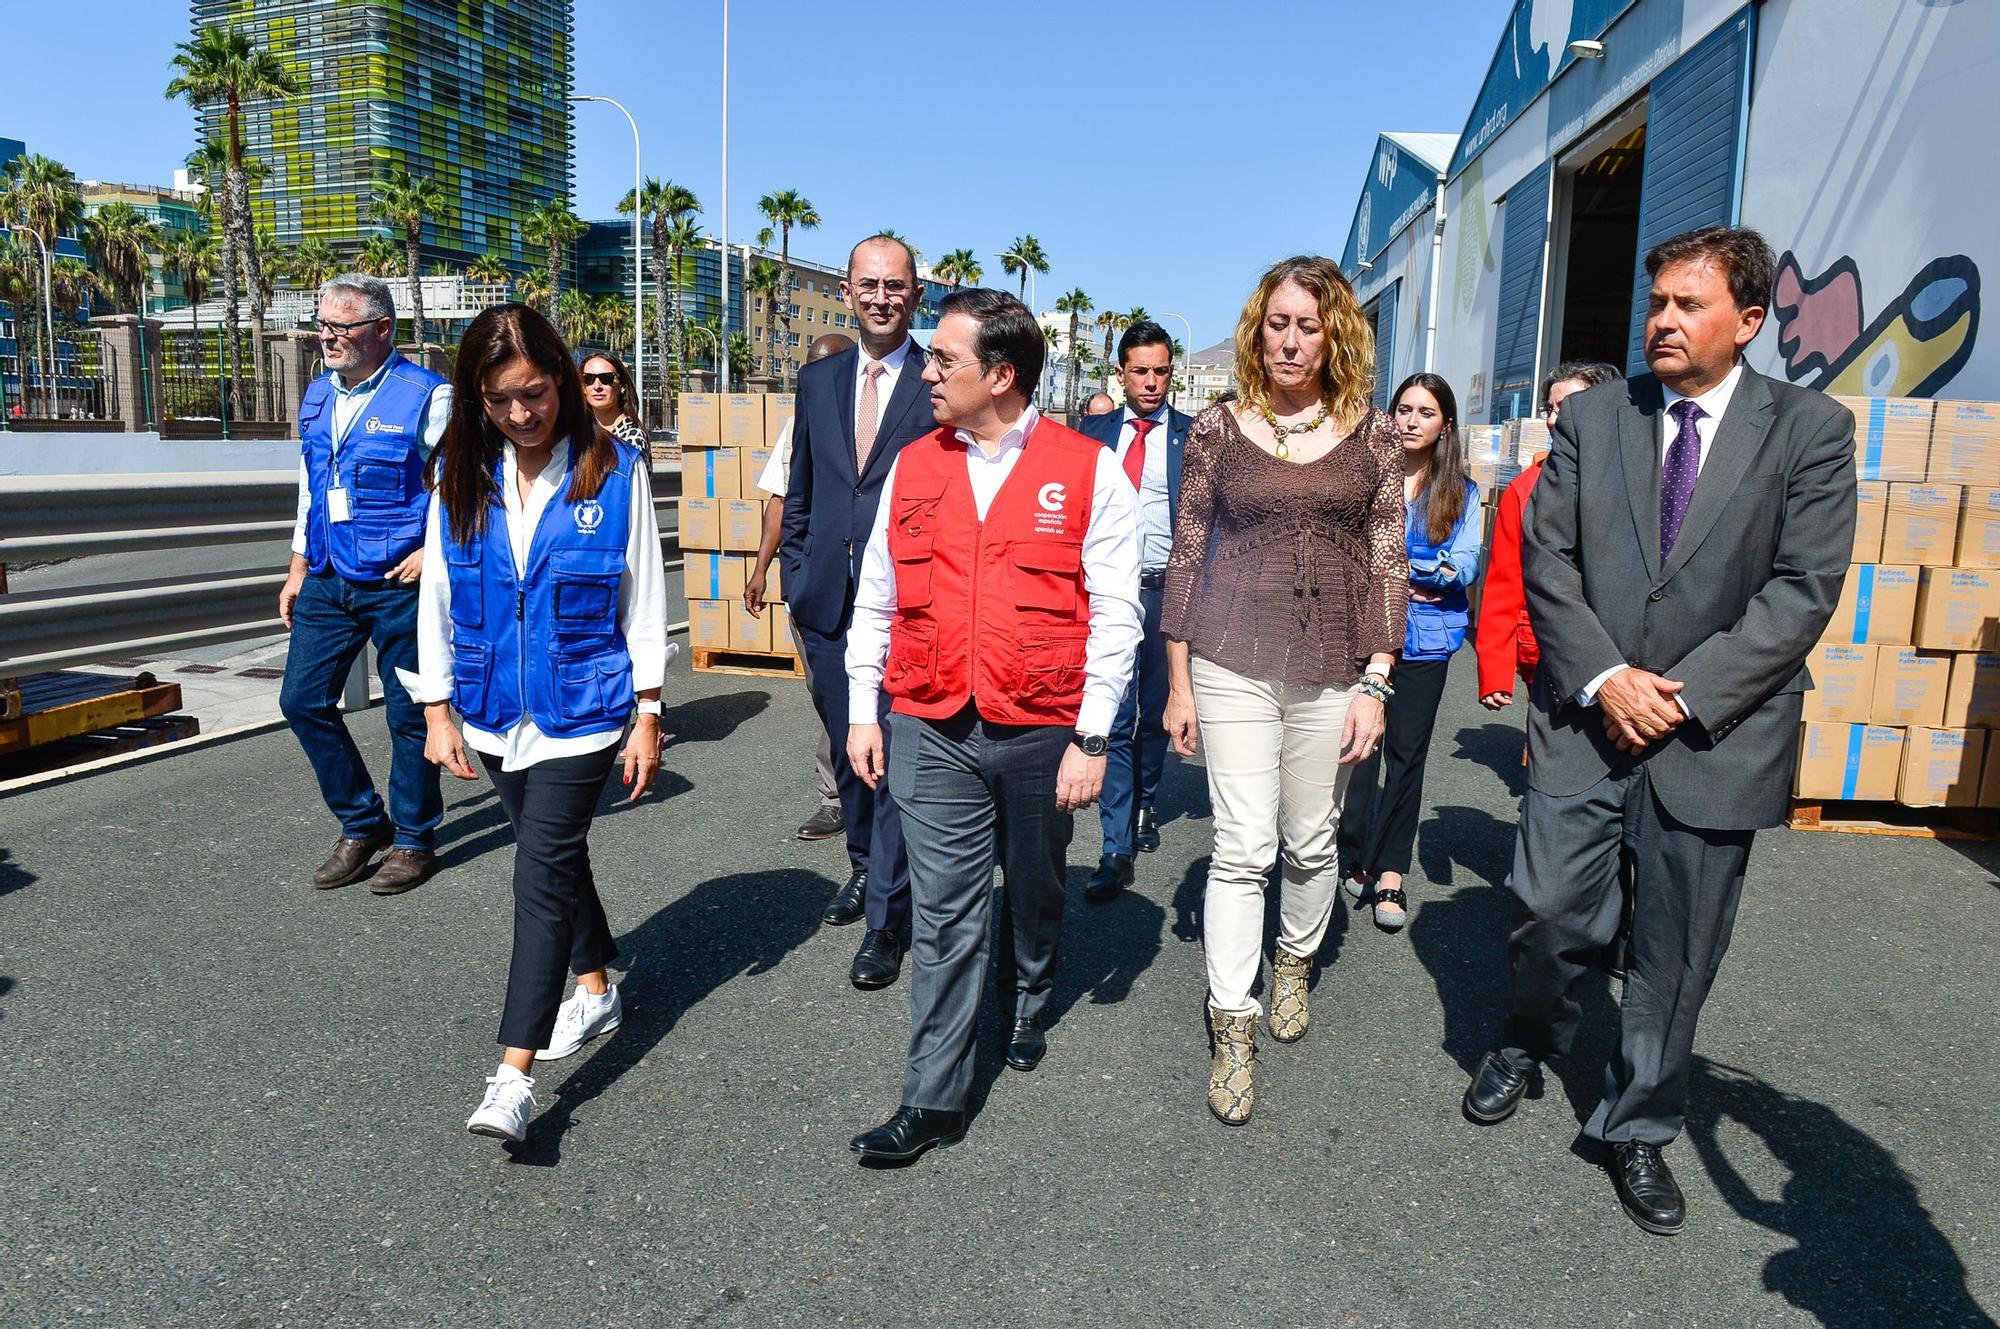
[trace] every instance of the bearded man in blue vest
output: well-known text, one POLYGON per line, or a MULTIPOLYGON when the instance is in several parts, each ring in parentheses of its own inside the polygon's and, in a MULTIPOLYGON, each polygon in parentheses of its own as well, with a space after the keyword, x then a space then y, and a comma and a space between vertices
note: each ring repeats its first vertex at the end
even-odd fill
POLYGON ((398 678, 397 669, 417 670, 416 619, 427 506, 424 468, 450 417, 451 388, 444 379, 394 352, 395 312, 390 289, 380 278, 347 273, 325 284, 318 304, 317 327, 326 373, 306 390, 300 408, 301 457, 298 512, 288 576, 279 598, 279 614, 292 634, 280 704, 313 769, 326 805, 340 823, 340 839, 312 879, 316 889, 339 888, 367 876, 372 893, 391 896, 418 886, 435 872, 434 838, 443 810, 438 769, 425 759, 426 720, 398 678), (338 708, 343 685, 358 656, 373 641, 392 743, 388 800, 379 795, 338 708), (381 850, 390 851, 371 877, 367 869, 381 850))

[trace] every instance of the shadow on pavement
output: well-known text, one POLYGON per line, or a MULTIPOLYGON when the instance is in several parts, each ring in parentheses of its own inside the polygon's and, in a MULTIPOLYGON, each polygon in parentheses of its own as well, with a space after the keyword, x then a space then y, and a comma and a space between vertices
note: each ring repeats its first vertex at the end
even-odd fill
MULTIPOLYGON (((16 986, 16 980, 4 976, 0 976, 0 997, 4 997, 9 992, 16 986)), ((4 1018, 4 1014, 0 1014, 0 1018, 4 1018)))
POLYGON ((662 717, 661 731, 668 736, 667 750, 687 743, 716 742, 728 739, 736 729, 769 708, 772 696, 766 691, 754 690, 695 698, 668 709, 662 717))
POLYGON ((1785 1093, 1755 1075, 1697 1056, 1694 1060, 1687 1134, 1718 1190, 1739 1215, 1798 1243, 1766 1261, 1763 1284, 1831 1329, 1871 1329, 1894 1325, 1992 1329, 1996 1322, 1971 1298, 1964 1264, 1922 1203, 1915 1186, 1886 1149, 1826 1105, 1785 1093), (1777 1199, 1761 1196, 1726 1155, 1718 1129, 1725 1120, 1753 1134, 1790 1173, 1777 1199))
POLYGON ((1107 904, 1093 905, 1083 900, 1082 890, 1093 868, 1072 866, 1067 874, 1069 891, 1062 946, 1054 987, 1047 1008, 1051 1025, 1060 1022, 1065 1012, 1080 998, 1098 1006, 1120 1003, 1129 995, 1134 981, 1160 954, 1166 910, 1136 890, 1128 888, 1107 904))
POLYGON ((508 1150, 515 1163, 554 1167, 560 1160, 560 1142, 577 1110, 600 1095, 651 1053, 686 1013, 733 978, 767 973, 818 930, 820 909, 835 885, 819 874, 797 869, 731 875, 702 883, 618 939, 625 1011, 622 1028, 596 1046, 557 1089, 555 1104, 532 1123, 526 1143, 508 1150))
POLYGON ((1518 798, 1526 792, 1526 769, 1522 760, 1526 735, 1521 724, 1496 722, 1462 728, 1454 738, 1458 746, 1452 757, 1469 760, 1490 770, 1505 782, 1511 795, 1518 798))
POLYGON ((1192 944, 1201 940, 1201 918, 1206 882, 1211 856, 1204 854, 1189 865, 1171 903, 1174 919, 1171 929, 1173 935, 1182 942, 1192 944))
POLYGON ((5 895, 29 885, 38 879, 36 874, 30 872, 14 861, 10 850, 0 846, 0 895, 5 895))
POLYGON ((1163 767, 1160 786, 1157 792, 1155 808, 1160 824, 1164 825, 1181 818, 1204 819, 1211 815, 1205 767, 1181 758, 1170 749, 1163 767))

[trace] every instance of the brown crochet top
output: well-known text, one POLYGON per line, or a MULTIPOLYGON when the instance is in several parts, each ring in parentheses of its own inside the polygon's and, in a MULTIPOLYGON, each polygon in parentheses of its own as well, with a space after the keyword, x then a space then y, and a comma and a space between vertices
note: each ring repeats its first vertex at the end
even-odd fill
POLYGON ((1373 407, 1329 454, 1306 464, 1280 460, 1245 437, 1227 406, 1218 403, 1197 417, 1186 441, 1181 494, 1163 601, 1162 631, 1206 660, 1247 676, 1307 684, 1346 686, 1358 681, 1370 654, 1398 652, 1403 646, 1408 597, 1403 480, 1398 447, 1387 414, 1373 407))

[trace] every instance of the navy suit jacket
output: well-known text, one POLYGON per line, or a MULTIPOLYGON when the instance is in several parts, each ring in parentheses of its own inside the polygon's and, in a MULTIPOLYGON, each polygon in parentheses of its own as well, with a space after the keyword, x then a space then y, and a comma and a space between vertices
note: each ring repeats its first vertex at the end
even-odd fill
MULTIPOLYGON (((1178 505, 1181 489, 1185 444, 1192 421, 1191 417, 1169 406, 1166 423, 1167 484, 1170 509, 1170 523, 1177 522, 1178 505)), ((1117 447, 1125 416, 1125 407, 1095 416, 1086 416, 1075 426, 1079 432, 1108 448, 1117 447)))
POLYGON ((784 599, 796 624, 829 637, 845 633, 866 541, 872 530, 883 484, 895 459, 906 444, 936 429, 927 385, 921 379, 925 352, 913 341, 885 411, 864 473, 856 474, 854 432, 859 349, 850 349, 806 365, 799 371, 793 430, 793 446, 779 552, 784 599))

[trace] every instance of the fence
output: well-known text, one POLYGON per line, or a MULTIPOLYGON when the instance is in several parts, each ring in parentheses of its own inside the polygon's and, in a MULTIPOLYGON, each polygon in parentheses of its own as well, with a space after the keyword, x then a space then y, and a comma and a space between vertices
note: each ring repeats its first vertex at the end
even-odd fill
POLYGON ((103 335, 97 328, 57 327, 53 365, 42 336, 24 346, 22 337, 0 338, 0 408, 11 424, 24 425, 28 422, 62 422, 62 427, 72 429, 95 422, 116 428, 124 427, 116 363, 107 353, 103 335))

